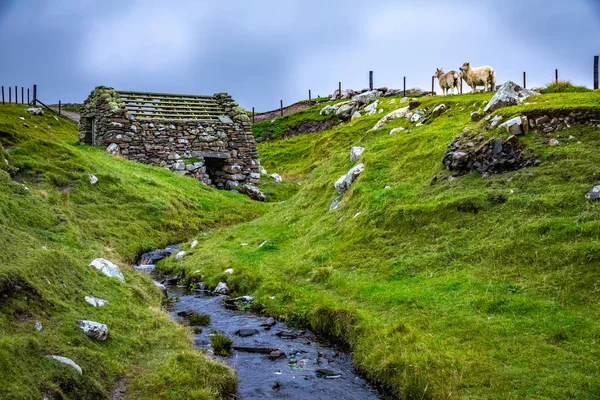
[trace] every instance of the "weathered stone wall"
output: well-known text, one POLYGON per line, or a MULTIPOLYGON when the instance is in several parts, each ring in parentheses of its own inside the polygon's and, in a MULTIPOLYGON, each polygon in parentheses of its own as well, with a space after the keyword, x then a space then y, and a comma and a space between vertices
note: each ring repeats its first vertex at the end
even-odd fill
POLYGON ((180 175, 188 175, 217 188, 231 190, 244 183, 258 183, 259 176, 259 160, 248 116, 227 94, 218 94, 214 96, 225 114, 217 120, 184 120, 138 119, 131 116, 118 97, 118 93, 109 88, 97 88, 84 104, 80 126, 80 142, 89 144, 106 146, 109 152, 120 155, 131 160, 167 168, 180 175))

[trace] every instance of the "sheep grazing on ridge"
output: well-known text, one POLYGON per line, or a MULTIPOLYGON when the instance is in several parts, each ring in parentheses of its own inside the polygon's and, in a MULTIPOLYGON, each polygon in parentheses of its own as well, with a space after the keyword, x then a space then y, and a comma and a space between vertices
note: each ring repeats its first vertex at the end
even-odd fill
POLYGON ((488 66, 484 66, 476 68, 472 68, 468 62, 465 62, 460 68, 462 77, 468 85, 472 88, 473 92, 477 91, 476 90, 477 86, 484 86, 486 91, 495 91, 496 83, 495 71, 492 67, 488 66))
POLYGON ((447 73, 444 73, 443 68, 437 69, 436 67, 436 71, 435 75, 439 81, 439 85, 443 92, 445 97, 448 93, 449 88, 452 91, 451 94, 454 94, 454 88, 459 94, 460 74, 456 71, 452 70, 447 73))

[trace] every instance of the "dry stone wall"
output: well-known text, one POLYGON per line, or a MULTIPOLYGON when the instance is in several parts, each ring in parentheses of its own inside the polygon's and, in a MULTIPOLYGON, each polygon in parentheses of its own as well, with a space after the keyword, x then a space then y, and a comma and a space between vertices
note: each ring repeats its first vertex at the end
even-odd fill
POLYGON ((80 143, 105 146, 111 153, 120 155, 131 160, 167 168, 177 174, 191 176, 207 184, 222 189, 232 190, 245 183, 258 183, 260 165, 254 139, 250 129, 250 121, 244 110, 236 104, 229 95, 222 93, 214 96, 224 114, 217 119, 204 120, 152 119, 135 118, 131 115, 115 90, 100 87, 94 90, 83 106, 80 124, 80 143))

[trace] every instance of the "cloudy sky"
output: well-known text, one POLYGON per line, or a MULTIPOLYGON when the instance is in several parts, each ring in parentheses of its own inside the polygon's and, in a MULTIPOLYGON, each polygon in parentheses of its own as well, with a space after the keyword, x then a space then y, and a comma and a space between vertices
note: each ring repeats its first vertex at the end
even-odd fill
POLYGON ((528 86, 539 86, 552 81, 555 67, 559 69, 561 79, 568 79, 577 84, 591 86, 593 56, 600 54, 600 0, 462 0, 458 1, 350 0, 168 0, 0 0, 0 85, 25 86, 38 83, 39 99, 45 102, 82 102, 96 85, 106 85, 125 90, 202 94, 227 91, 245 107, 260 110, 278 108, 280 98, 287 104, 306 98, 308 89, 316 96, 331 93, 341 79, 344 88, 358 89, 368 86, 368 70, 375 70, 375 86, 401 87, 405 75, 409 87, 429 88, 434 68, 457 69, 465 60, 476 66, 488 64, 496 68, 498 83, 511 79, 521 82, 523 70, 528 72, 528 86))

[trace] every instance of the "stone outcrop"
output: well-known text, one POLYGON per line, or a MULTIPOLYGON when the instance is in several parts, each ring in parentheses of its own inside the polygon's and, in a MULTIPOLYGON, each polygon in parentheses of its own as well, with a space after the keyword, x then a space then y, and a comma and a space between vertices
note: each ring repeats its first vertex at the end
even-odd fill
POLYGON ((116 278, 125 283, 125 279, 118 266, 107 260, 102 258, 97 258, 90 263, 90 266, 104 274, 110 277, 116 278))
POLYGON ((501 86, 484 109, 484 113, 492 112, 498 109, 509 106, 517 105, 524 101, 528 97, 538 95, 539 93, 523 88, 511 81, 507 81, 501 86))
POLYGON ((79 374, 82 374, 82 368, 71 359, 66 357, 54 355, 50 355, 46 357, 48 357, 65 364, 70 366, 76 370, 79 374))
POLYGON ((372 131, 380 128, 384 126, 392 120, 404 117, 409 111, 409 106, 407 106, 402 108, 394 110, 386 115, 376 123, 374 127, 368 131, 372 131))
POLYGON ((373 90, 354 95, 351 100, 330 105, 327 105, 321 109, 320 114, 324 116, 335 114, 340 119, 344 121, 349 121, 357 118, 361 116, 360 110, 364 110, 366 115, 371 115, 377 112, 378 99, 382 93, 376 90, 373 90))
POLYGON ((79 326, 86 335, 91 338, 100 341, 106 341, 108 334, 108 329, 106 325, 93 321, 81 320, 77 322, 79 326))
POLYGON ((524 147, 520 144, 517 137, 513 135, 506 139, 499 138, 493 138, 485 139, 482 135, 477 138, 460 135, 455 138, 448 147, 443 157, 442 161, 448 170, 455 171, 457 175, 465 174, 476 171, 484 175, 490 173, 500 173, 525 167, 538 165, 540 161, 532 159, 528 154, 524 147))
POLYGON ((364 164, 360 163, 351 169, 337 180, 334 185, 335 188, 339 194, 343 194, 350 186, 357 177, 363 172, 365 168, 364 164))
POLYGON ((260 165, 254 139, 250 127, 250 121, 246 113, 228 94, 220 93, 213 96, 188 96, 177 101, 176 95, 118 92, 111 88, 97 87, 83 104, 79 126, 80 132, 79 143, 109 147, 112 154, 118 154, 128 159, 169 169, 178 175, 187 175, 220 189, 231 189, 240 184, 259 182, 250 174, 258 173, 260 165), (141 100, 137 102, 136 97, 151 99, 150 107, 141 100))
POLYGON ((109 303, 107 300, 105 300, 91 296, 85 296, 85 301, 91 305, 95 307, 101 307, 109 303))
POLYGON ((364 147, 352 147, 350 153, 350 160, 351 162, 355 162, 359 160, 363 153, 365 149, 364 147))

